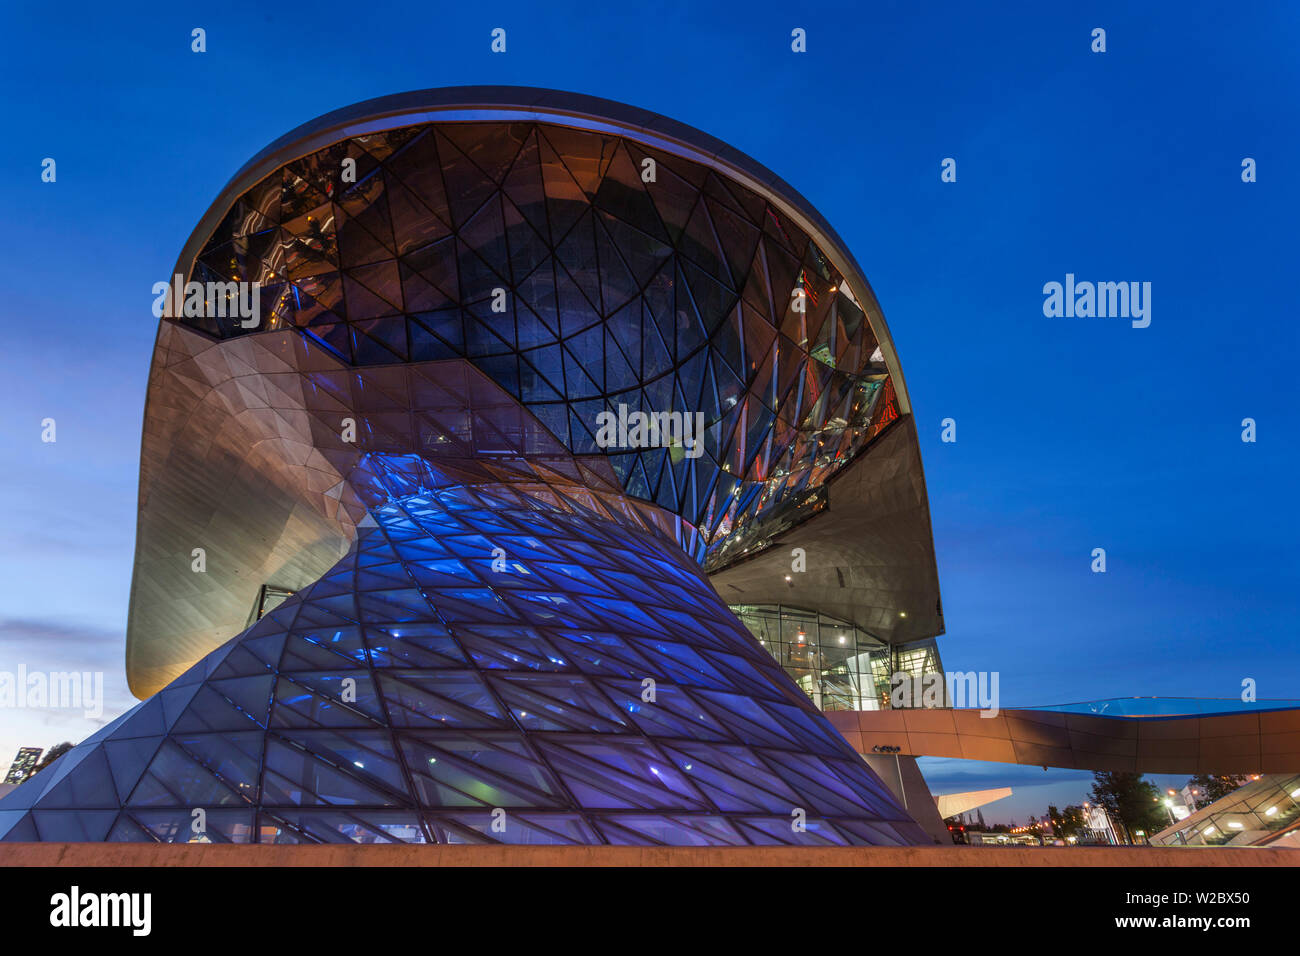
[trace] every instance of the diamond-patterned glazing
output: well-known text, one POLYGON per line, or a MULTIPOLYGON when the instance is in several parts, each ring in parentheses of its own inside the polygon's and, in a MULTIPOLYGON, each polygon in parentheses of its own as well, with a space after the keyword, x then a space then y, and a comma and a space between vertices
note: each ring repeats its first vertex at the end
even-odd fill
MULTIPOLYGON (((665 538, 587 510, 577 503, 513 484, 422 488, 374 507, 351 552, 326 574, 0 803, 0 839, 255 842, 458 842, 660 844, 895 844, 921 841, 920 829, 713 592, 697 565, 665 538), (793 825, 800 810, 807 829, 793 825)), ((416 474, 406 462, 375 465, 391 488, 416 474)))
POLYGON ((707 546, 706 567, 720 567, 777 523, 794 521, 817 509, 821 483, 899 416, 892 385, 870 323, 835 263, 776 205, 717 171, 627 138, 539 122, 436 122, 347 139, 284 165, 240 196, 201 250, 191 277, 199 282, 257 281, 262 284, 262 322, 247 330, 236 320, 197 315, 179 320, 220 338, 293 328, 349 365, 366 366, 466 357, 526 408, 574 454, 605 454, 627 493, 676 513, 698 528, 707 546), (630 411, 704 413, 704 454, 693 461, 678 448, 602 449, 596 444, 597 415, 623 406, 630 411), (340 175, 347 159, 355 162, 355 183, 340 175))
MULTIPOLYGON (((473 842, 611 844, 880 844, 925 842, 921 829, 721 600, 706 576, 827 505, 827 479, 872 443, 901 413, 869 316, 835 264, 772 198, 717 170, 635 139, 531 118, 485 122, 445 119, 352 136, 294 159, 289 147, 191 243, 193 282, 258 282, 262 312, 249 327, 185 303, 163 319, 151 374, 142 450, 140 523, 126 657, 133 688, 158 692, 0 801, 0 839, 257 842, 473 842), (603 446, 595 439, 599 414, 701 415, 700 448, 603 446), (197 575, 187 555, 204 544, 211 567, 197 575)), ((392 113, 382 110, 359 125, 372 132, 392 113)))

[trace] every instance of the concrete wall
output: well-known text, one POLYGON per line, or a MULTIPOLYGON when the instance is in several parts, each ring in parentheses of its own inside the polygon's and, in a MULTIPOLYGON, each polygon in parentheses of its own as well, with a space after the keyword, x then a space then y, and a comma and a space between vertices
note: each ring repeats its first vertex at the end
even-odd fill
POLYGON ((0 866, 380 866, 852 866, 993 867, 1058 866, 1111 867, 1300 866, 1300 851, 1292 849, 1241 848, 1080 847, 1058 848, 940 846, 924 847, 808 848, 762 847, 712 848, 692 847, 560 847, 429 845, 288 845, 246 846, 223 844, 13 843, 0 845, 0 866))
POLYGON ((913 757, 904 755, 864 754, 864 760, 889 788, 911 816, 939 846, 952 844, 951 835, 938 812, 937 805, 913 757))

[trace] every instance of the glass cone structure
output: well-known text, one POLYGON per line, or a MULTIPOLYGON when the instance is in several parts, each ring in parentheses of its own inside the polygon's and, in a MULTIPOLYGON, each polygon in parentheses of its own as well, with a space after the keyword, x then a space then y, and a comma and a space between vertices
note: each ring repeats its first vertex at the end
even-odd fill
POLYGON ((352 841, 664 844, 840 844, 913 842, 917 829, 880 782, 720 603, 691 560, 661 540, 509 485, 419 491, 376 507, 349 554, 320 579, 80 747, 23 796, 32 808, 2 806, 6 839, 279 842, 352 841), (488 541, 511 556, 495 570, 488 541), (806 815, 806 830, 791 829, 796 810, 806 815))
POLYGON ((398 95, 329 114, 279 140, 238 172, 190 237, 176 268, 178 293, 165 304, 146 400, 136 558, 127 639, 127 678, 145 701, 0 801, 0 840, 356 841, 660 844, 887 844, 928 842, 918 826, 728 606, 792 605, 825 612, 883 646, 929 638, 943 630, 923 479, 902 375, 870 287, 831 229, 787 184, 720 142, 661 117, 593 98, 514 88, 463 88, 398 95), (600 416, 637 413, 699 421, 699 434, 658 441, 600 440, 600 416), (801 534, 828 558, 809 566, 803 604, 767 568, 801 534), (254 314, 231 316, 218 300, 253 284, 261 301, 254 314))

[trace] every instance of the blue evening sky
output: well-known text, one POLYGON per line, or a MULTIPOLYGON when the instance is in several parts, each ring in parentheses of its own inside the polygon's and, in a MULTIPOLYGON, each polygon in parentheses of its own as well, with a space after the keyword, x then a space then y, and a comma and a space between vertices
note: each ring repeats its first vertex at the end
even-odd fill
MULTIPOLYGON (((1296 217, 1300 209, 1299 6, 1292 4, 998 4, 734 2, 407 4, 318 1, 304 6, 257 3, 9 5, 0 34, 0 118, 8 139, 0 155, 0 296, 4 526, 0 532, 0 670, 90 668, 106 671, 107 719, 129 704, 122 665, 143 401, 155 329, 150 285, 166 277, 196 221, 240 164, 290 128, 332 109, 387 93, 445 85, 521 84, 591 93, 664 113, 724 139, 776 171, 818 206, 854 252, 878 294, 900 355, 921 435, 948 631, 940 646, 948 669, 1000 671, 1003 706, 1142 694, 1234 697, 1251 677, 1261 697, 1300 697, 1297 565, 1296 217), (1082 279, 1152 282, 1152 325, 1140 330, 1121 319, 1044 318, 1042 286, 1070 272, 1082 279), (507 29, 508 53, 489 52, 491 28, 507 29), (190 53, 191 28, 206 28, 208 53, 190 53), (792 28, 807 29, 808 53, 790 52, 792 28), (1093 27, 1107 29, 1107 53, 1089 52, 1093 27), (957 159, 957 183, 939 182, 943 158, 957 159), (57 183, 40 182, 42 158, 57 159, 57 183), (1094 547, 1107 549, 1107 573, 1089 572, 1094 547), (940 421, 955 418, 958 442, 940 443, 940 421), (1258 161, 1258 183, 1241 182, 1242 158, 1258 161), (39 441, 44 417, 57 419, 57 443, 39 441), (1242 418, 1258 421, 1258 442, 1241 442, 1242 418)), ((1001 765, 925 763, 935 793, 1013 784, 1017 795, 988 809, 991 821, 1083 799, 1089 775, 1001 765)), ((16 710, 0 714, 0 764, 20 745, 82 739, 95 725, 77 715, 16 710)))

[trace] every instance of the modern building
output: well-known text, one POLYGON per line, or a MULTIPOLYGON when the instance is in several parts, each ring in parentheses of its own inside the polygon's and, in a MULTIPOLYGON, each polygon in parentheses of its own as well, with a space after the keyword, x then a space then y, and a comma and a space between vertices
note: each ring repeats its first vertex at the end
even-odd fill
POLYGON ((1184 816, 1169 827, 1151 837, 1152 846, 1286 846, 1300 848, 1300 774, 1267 774, 1252 780, 1216 801, 1184 816))
POLYGON ((924 480, 907 391, 882 313, 865 277, 833 230, 787 183, 725 144, 658 115, 593 98, 519 88, 457 88, 391 96, 332 113, 287 134, 241 168, 211 206, 156 291, 161 316, 144 413, 137 542, 126 650, 128 680, 144 701, 0 802, 0 840, 850 845, 927 843, 947 836, 911 758, 889 757, 898 785, 890 789, 818 710, 881 708, 889 672, 940 670, 933 639, 944 630, 924 480))
POLYGON ((31 775, 37 764, 44 748, 34 747, 20 747, 14 760, 3 781, 5 784, 16 785, 22 783, 31 775))

